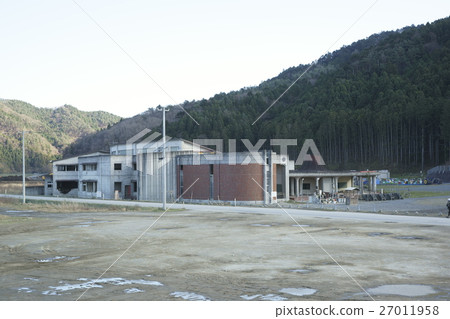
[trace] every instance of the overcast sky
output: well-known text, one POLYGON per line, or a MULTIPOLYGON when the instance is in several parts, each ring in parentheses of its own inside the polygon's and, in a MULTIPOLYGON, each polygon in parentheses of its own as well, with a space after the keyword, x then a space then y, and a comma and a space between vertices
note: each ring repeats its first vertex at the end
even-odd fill
POLYGON ((324 54, 381 31, 394 30, 410 25, 424 24, 450 15, 450 0, 407 1, 387 0, 345 0, 337 1, 327 0, 305 1, 300 0, 254 1, 239 0, 215 1, 188 0, 184 1, 122 0, 0 0, 0 98, 23 100, 39 107, 54 107, 69 104, 86 111, 102 110, 126 117, 136 115, 151 107, 207 98, 219 93, 256 85, 290 67, 310 63, 324 54))

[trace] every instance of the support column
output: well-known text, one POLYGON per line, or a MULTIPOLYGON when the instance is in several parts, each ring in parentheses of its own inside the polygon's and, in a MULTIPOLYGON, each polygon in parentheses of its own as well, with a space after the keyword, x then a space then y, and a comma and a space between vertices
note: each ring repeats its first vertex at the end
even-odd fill
MULTIPOLYGON (((269 202, 270 204, 274 202, 273 195, 272 195, 274 190, 273 186, 274 182, 274 169, 272 161, 272 154, 270 151, 268 152, 269 164, 268 162, 269 176, 268 182, 269 202)), ((275 171, 276 173, 276 168, 275 171)))
POLYGON ((361 194, 365 193, 364 192, 364 189, 363 178, 361 175, 359 178, 360 195, 361 194))
POLYGON ((295 178, 296 192, 296 197, 299 197, 300 193, 299 195, 299 179, 301 178, 297 177, 295 178))
POLYGON ((267 177, 268 167, 268 159, 267 152, 265 149, 263 153, 264 155, 263 176, 263 188, 264 204, 269 204, 270 202, 270 200, 271 194, 268 194, 268 182, 267 177))
POLYGON ((301 178, 300 191, 300 196, 303 196, 303 186, 304 178, 301 178))
POLYGON ((285 193, 287 198, 285 198, 285 200, 289 200, 289 196, 288 194, 290 193, 289 186, 289 172, 287 164, 285 164, 284 167, 285 188, 286 187, 285 193))

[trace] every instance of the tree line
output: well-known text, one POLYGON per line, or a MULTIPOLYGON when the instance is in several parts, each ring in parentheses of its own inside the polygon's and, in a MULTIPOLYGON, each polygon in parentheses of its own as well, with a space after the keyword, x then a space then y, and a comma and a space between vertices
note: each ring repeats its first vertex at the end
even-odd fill
MULTIPOLYGON (((423 169, 450 161, 450 19, 446 18, 430 24, 377 34, 322 57, 258 122, 252 124, 308 66, 303 65, 284 71, 277 77, 263 83, 259 86, 225 94, 221 93, 208 100, 185 102, 191 114, 200 125, 195 124, 185 113, 178 113, 178 119, 167 126, 168 134, 189 139, 200 138, 249 139, 255 143, 258 139, 287 138, 296 138, 300 148, 304 139, 313 138, 329 167, 339 169, 389 168, 402 170, 423 169)), ((238 149, 244 150, 243 145, 238 145, 238 149)))

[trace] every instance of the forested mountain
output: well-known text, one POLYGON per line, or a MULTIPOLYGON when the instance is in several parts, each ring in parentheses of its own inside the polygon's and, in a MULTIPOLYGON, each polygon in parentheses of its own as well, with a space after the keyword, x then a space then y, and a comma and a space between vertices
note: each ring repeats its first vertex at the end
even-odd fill
POLYGON ((189 139, 200 137, 234 139, 248 138, 255 143, 258 139, 287 138, 298 139, 300 148, 305 138, 314 139, 327 164, 335 168, 379 168, 420 169, 450 160, 450 19, 446 18, 430 24, 377 34, 322 57, 260 120, 252 124, 308 66, 303 65, 284 71, 277 77, 263 83, 259 86, 226 94, 219 94, 210 99, 197 102, 190 112, 200 125, 196 125, 187 115, 180 113, 180 119, 168 126, 168 134, 189 139))
POLYGON ((0 100, 0 174, 22 172, 22 130, 32 131, 26 134, 26 162, 28 171, 49 171, 49 161, 60 158, 64 149, 80 137, 106 128, 119 121, 120 117, 104 112, 83 112, 72 106, 67 105, 53 109, 47 108, 38 108, 24 102, 15 100, 0 100))
MULTIPOLYGON (((169 135, 186 139, 203 138, 217 138, 230 139, 250 139, 254 144, 259 139, 285 138, 297 139, 300 148, 305 138, 314 139, 329 168, 362 168, 421 169, 450 160, 450 19, 446 18, 427 25, 406 27, 400 30, 380 33, 342 48, 321 58, 312 65, 302 65, 285 70, 280 75, 257 86, 233 92, 219 94, 207 100, 185 102, 182 106, 187 109, 200 125, 196 123, 178 107, 174 106, 168 115, 172 117, 167 129, 169 135), (308 72, 260 119, 253 125, 260 115, 308 68, 308 72)), ((150 110, 133 118, 125 120, 109 129, 81 139, 69 149, 71 154, 89 151, 92 146, 105 149, 114 143, 123 142, 137 132, 147 127, 156 127, 161 124, 160 112, 150 110)), ((238 143, 238 150, 244 150, 243 146, 238 143)), ((294 154, 298 154, 298 150, 291 149, 294 154)))

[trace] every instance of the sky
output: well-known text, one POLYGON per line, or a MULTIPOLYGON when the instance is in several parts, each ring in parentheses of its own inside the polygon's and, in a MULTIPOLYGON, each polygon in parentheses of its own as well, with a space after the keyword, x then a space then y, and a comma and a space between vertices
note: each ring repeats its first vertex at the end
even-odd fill
POLYGON ((317 0, 313 1, 293 0, 229 0, 225 1, 171 0, 0 0, 0 98, 21 100, 39 107, 56 107, 69 104, 85 111, 105 111, 124 117, 131 117, 159 105, 171 105, 210 97, 220 93, 257 85, 291 67, 311 63, 323 55, 379 32, 399 29, 406 26, 423 24, 450 16, 450 0, 407 1, 391 0, 317 0))

